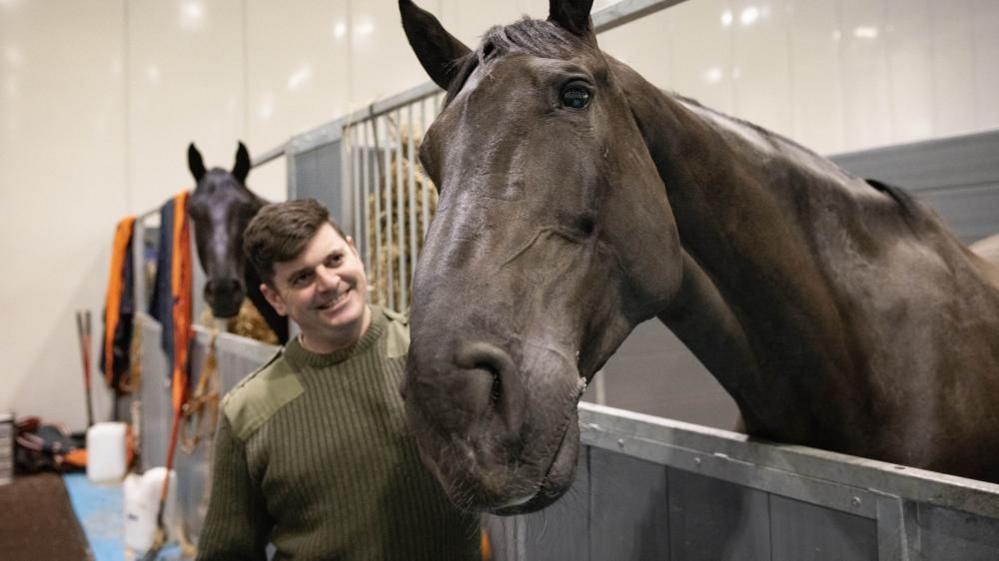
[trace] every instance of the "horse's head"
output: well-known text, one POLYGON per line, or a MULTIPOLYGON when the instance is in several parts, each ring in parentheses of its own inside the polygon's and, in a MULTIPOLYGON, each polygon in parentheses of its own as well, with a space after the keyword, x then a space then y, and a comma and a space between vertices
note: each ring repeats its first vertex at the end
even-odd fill
POLYGON ((264 203, 245 187, 245 180, 251 166, 249 155, 245 146, 240 141, 236 155, 235 164, 231 172, 220 168, 206 170, 201 155, 193 143, 188 147, 188 161, 190 170, 196 182, 196 187, 188 202, 188 211, 194 226, 198 256, 207 277, 204 296, 216 318, 234 317, 238 314, 241 302, 248 293, 244 278, 246 270, 245 259, 242 250, 242 235, 251 219, 264 203))
POLYGON ((637 323, 649 318, 675 294, 681 278, 679 239, 663 185, 611 65, 598 48, 589 15, 592 1, 551 0, 548 21, 525 20, 489 31, 474 52, 443 30, 436 18, 406 0, 399 1, 408 40, 428 74, 449 93, 445 107, 427 133, 420 155, 423 165, 440 190, 440 202, 416 270, 412 314, 412 343, 405 388, 408 418, 426 462, 456 503, 469 508, 511 513, 539 509, 557 499, 572 483, 578 449, 577 403, 585 385, 637 323))

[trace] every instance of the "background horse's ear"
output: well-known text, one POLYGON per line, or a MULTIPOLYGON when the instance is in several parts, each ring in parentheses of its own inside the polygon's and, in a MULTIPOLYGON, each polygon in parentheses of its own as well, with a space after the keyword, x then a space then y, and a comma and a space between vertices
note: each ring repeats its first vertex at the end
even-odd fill
POLYGON ((404 29, 411 47, 425 70, 436 84, 446 90, 460 68, 457 61, 471 52, 469 48, 445 30, 436 17, 415 5, 411 0, 398 0, 404 29))
POLYGON ((576 35, 583 36, 591 35, 593 31, 592 23, 590 16, 593 0, 549 0, 549 15, 548 20, 571 32, 576 35))
POLYGON ((232 175, 241 183, 245 184, 245 180, 251 168, 251 160, 247 149, 244 144, 240 141, 238 145, 235 162, 232 171, 232 175))
POLYGON ((205 175, 206 171, 201 154, 193 142, 189 144, 188 153, 188 162, 189 168, 196 182, 200 182, 201 178, 205 175))

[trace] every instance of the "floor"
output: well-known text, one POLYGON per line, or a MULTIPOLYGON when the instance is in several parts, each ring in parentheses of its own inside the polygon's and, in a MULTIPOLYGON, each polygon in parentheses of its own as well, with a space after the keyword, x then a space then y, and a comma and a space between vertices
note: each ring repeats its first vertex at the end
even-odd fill
MULTIPOLYGON (((122 484, 94 484, 82 473, 65 475, 63 479, 74 511, 83 529, 90 546, 94 561, 137 561, 141 558, 132 551, 126 549, 124 539, 124 513, 122 484)), ((179 561, 184 559, 178 546, 169 543, 159 554, 155 561, 179 561)))

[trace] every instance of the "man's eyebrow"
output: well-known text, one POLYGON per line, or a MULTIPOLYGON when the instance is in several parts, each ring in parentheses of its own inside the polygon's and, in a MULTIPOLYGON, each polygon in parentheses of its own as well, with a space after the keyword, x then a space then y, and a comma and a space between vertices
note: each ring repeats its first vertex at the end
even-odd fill
POLYGON ((296 277, 303 274, 311 273, 313 268, 308 266, 304 266, 300 268, 293 271, 288 274, 286 280, 290 281, 296 277))

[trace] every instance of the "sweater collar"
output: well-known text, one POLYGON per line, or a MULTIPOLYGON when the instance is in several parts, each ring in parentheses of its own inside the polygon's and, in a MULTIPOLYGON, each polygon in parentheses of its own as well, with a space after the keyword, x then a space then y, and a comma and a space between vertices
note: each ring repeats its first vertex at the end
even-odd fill
POLYGON ((355 344, 326 354, 319 354, 311 352, 303 347, 298 336, 287 343, 284 350, 285 355, 292 364, 301 367, 314 367, 321 368, 331 366, 342 362, 354 356, 362 354, 372 347, 380 338, 385 331, 387 323, 385 316, 380 307, 369 305, 371 319, 367 330, 355 344))

